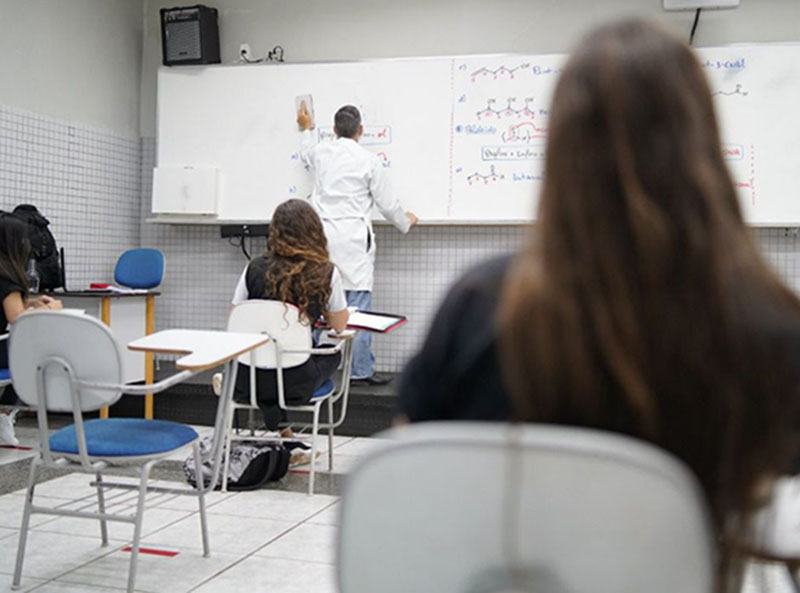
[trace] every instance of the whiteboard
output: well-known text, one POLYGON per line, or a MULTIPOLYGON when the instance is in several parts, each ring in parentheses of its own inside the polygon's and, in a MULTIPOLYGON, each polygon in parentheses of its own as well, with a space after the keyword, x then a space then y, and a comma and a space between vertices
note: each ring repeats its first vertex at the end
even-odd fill
MULTIPOLYGON (((534 219, 541 184, 551 96, 566 56, 552 55, 473 56, 338 63, 247 65, 161 68, 158 78, 158 168, 213 168, 220 172, 215 222, 268 220, 275 206, 288 198, 310 196, 314 178, 299 160, 300 135, 295 120, 295 96, 312 94, 319 142, 331 141, 333 113, 344 104, 355 104, 361 111, 365 132, 361 144, 376 154, 389 172, 393 190, 407 210, 414 211, 424 223, 518 223, 534 219)), ((709 79, 721 122, 724 155, 734 178, 748 222, 755 225, 780 226, 800 224, 800 145, 800 116, 795 106, 800 95, 800 46, 792 44, 761 44, 698 49, 697 54, 709 79)), ((153 196, 167 204, 169 196, 153 196)))

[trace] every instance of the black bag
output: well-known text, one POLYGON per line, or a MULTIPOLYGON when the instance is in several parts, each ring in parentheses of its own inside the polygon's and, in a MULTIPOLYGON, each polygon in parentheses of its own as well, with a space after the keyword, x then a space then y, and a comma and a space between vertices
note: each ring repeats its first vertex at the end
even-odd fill
MULTIPOLYGON (((228 490, 235 491, 260 489, 268 482, 279 480, 287 474, 289 466, 290 452, 281 442, 235 442, 231 447, 228 476, 228 490)), ((183 467, 187 482, 196 488, 198 474, 196 473, 193 454, 185 460, 183 467)), ((206 487, 210 483, 213 460, 209 459, 203 462, 202 471, 203 482, 206 487)), ((211 454, 212 437, 205 437, 200 442, 201 455, 211 454)), ((221 468, 214 489, 220 489, 222 481, 222 470, 221 468)))
POLYGON ((26 223, 28 227, 28 236, 31 246, 31 255, 35 262, 37 272, 39 276, 39 291, 56 289, 62 285, 62 276, 58 251, 55 240, 48 227, 49 221, 38 210, 35 206, 26 204, 16 206, 12 213, 16 217, 26 223))

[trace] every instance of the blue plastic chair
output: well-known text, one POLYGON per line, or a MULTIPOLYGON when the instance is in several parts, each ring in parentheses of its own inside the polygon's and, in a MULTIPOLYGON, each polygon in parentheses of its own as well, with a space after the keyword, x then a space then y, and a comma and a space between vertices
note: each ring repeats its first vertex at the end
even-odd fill
POLYGON ((158 250, 150 248, 136 248, 124 252, 118 259, 115 267, 114 276, 115 282, 122 286, 138 289, 151 289, 160 285, 163 280, 165 269, 165 259, 162 253, 158 250))

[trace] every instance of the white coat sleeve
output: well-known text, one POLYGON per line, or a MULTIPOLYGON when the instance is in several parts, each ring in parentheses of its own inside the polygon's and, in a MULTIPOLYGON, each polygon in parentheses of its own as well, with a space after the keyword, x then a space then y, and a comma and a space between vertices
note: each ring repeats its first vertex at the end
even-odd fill
POLYGON ((314 167, 313 153, 316 146, 313 133, 309 130, 306 130, 301 133, 302 135, 300 154, 301 161, 307 166, 313 169, 314 167))
POLYGON ((370 192, 380 213, 399 230, 403 233, 408 233, 411 227, 411 223, 398 199, 392 193, 389 181, 388 175, 378 159, 376 158, 373 163, 371 171, 370 188, 370 192))

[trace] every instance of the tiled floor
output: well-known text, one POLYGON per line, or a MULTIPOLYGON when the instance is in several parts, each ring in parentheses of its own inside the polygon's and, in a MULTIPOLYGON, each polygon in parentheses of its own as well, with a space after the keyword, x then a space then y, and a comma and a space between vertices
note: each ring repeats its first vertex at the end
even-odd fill
MULTIPOLYGON (((301 492, 267 489, 241 493, 213 493, 207 498, 211 558, 203 558, 196 498, 154 493, 149 496, 143 526, 142 547, 161 552, 178 552, 173 556, 145 553, 140 554, 136 591, 178 593, 191 591, 208 592, 268 591, 272 593, 335 593, 334 551, 338 496, 315 494, 312 498, 301 492)), ((92 520, 34 515, 25 561, 22 591, 70 593, 125 590, 130 554, 122 549, 130 543, 132 525, 109 523, 109 547, 101 547, 99 525, 92 520)), ((0 496, 0 593, 10 589, 25 492, 21 489, 0 496)), ((36 490, 36 499, 41 504, 70 509, 94 510, 95 498, 89 475, 74 473, 42 483, 36 490)), ((335 437, 334 472, 346 472, 368 452, 381 445, 378 439, 335 437)), ((132 512, 136 494, 130 491, 112 491, 106 499, 110 512, 132 512)), ((34 451, 0 449, 0 466, 33 455, 34 451)), ((36 443, 36 429, 20 427, 17 432, 22 445, 34 447, 36 443)), ((325 456, 318 467, 324 473, 327 467, 325 456)))
MULTIPOLYGON (((208 498, 208 518, 212 557, 203 558, 196 498, 152 493, 148 498, 141 545, 158 553, 141 553, 136 591, 174 593, 188 592, 211 593, 267 592, 272 593, 336 593, 334 551, 338 514, 338 497, 321 493, 309 498, 304 492, 270 489, 239 493, 211 493, 208 498)), ((99 525, 92 520, 33 515, 21 590, 42 593, 95 593, 125 590, 130 555, 122 549, 130 543, 131 525, 109 523, 109 547, 101 547, 99 525)), ((10 589, 24 498, 23 489, 0 496, 0 593, 10 589)), ((94 508, 95 497, 88 475, 74 473, 44 482, 35 490, 38 503, 70 509, 94 508)), ((743 593, 792 593, 793 589, 781 566, 760 564, 751 566, 743 593)), ((347 472, 365 455, 383 445, 380 439, 337 437, 334 444, 336 472, 347 472)), ((132 512, 136 493, 116 491, 107 497, 110 512, 132 512)), ((0 466, 34 455, 32 451, 0 449, 0 466)), ((21 427, 17 432, 23 445, 35 446, 35 429, 21 427)))

